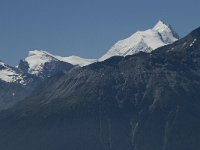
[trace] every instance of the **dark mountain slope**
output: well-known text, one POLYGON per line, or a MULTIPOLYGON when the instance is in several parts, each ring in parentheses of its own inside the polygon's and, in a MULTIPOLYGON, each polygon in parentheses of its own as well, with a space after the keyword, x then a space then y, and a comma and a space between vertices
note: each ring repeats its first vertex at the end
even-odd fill
POLYGON ((160 48, 149 54, 143 53, 125 57, 113 57, 101 63, 96 63, 86 67, 80 68, 76 68, 67 73, 56 76, 50 80, 31 96, 14 107, 0 114, 0 146, 2 150, 8 150, 13 149, 18 150, 61 150, 65 149, 72 150, 172 150, 200 150, 200 27, 184 38, 170 45, 160 48))

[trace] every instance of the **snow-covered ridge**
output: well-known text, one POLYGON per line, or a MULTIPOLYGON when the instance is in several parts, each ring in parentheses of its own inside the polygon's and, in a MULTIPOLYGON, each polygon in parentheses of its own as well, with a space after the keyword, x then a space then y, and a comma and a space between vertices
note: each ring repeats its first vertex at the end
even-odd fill
POLYGON ((12 83, 14 82, 18 82, 22 84, 26 84, 25 83, 22 76, 21 75, 21 74, 16 71, 9 66, 4 63, 5 62, 0 61, 0 79, 6 82, 12 83))
POLYGON ((72 56, 67 57, 55 56, 55 57, 61 61, 63 61, 69 63, 73 65, 78 65, 82 67, 88 65, 92 63, 97 62, 97 59, 90 59, 80 58, 82 57, 72 55, 72 56))
POLYGON ((98 60, 94 59, 86 59, 76 56, 63 57, 54 55, 46 51, 40 50, 32 50, 34 51, 29 51, 29 53, 28 57, 25 58, 25 60, 28 64, 29 66, 28 73, 37 75, 42 72, 43 68, 45 64, 45 63, 53 61, 61 61, 69 63, 73 65, 85 66, 95 62, 98 60))
POLYGON ((113 56, 122 56, 131 55, 139 52, 140 51, 146 52, 150 52, 154 50, 159 47, 169 44, 170 44, 178 40, 178 35, 175 33, 170 25, 167 25, 161 21, 157 21, 159 22, 151 29, 149 29, 145 31, 139 31, 135 33, 129 37, 123 40, 118 41, 106 54, 102 56, 99 60, 102 61, 109 58, 113 56))

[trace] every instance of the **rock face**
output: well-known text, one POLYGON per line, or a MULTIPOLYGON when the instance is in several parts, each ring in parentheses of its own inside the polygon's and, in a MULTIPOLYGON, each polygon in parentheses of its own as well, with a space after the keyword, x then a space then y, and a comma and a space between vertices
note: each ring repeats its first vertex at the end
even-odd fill
POLYGON ((51 150, 65 149, 72 150, 172 150, 196 150, 200 149, 200 70, 200 27, 184 38, 170 45, 162 47, 150 53, 141 52, 131 56, 123 57, 113 57, 105 61, 80 68, 75 68, 64 74, 60 74, 52 78, 25 100, 20 102, 13 107, 0 113, 0 144, 1 150, 9 150, 13 149, 20 150, 42 150, 46 149, 51 150))
POLYGON ((145 31, 139 31, 135 33, 126 39, 118 41, 109 51, 98 60, 102 61, 105 60, 113 56, 123 56, 132 55, 139 52, 143 51, 144 52, 148 52, 148 53, 154 50, 159 47, 166 45, 171 44, 177 40, 179 39, 179 37, 174 31, 170 25, 167 25, 161 21, 160 21, 151 29, 149 29, 145 31))

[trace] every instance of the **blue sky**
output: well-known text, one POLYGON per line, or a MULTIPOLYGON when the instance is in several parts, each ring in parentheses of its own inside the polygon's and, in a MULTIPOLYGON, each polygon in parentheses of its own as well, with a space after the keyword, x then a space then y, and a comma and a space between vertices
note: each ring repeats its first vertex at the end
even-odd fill
POLYGON ((182 37, 200 25, 200 21, 199 17, 200 11, 200 1, 198 0, 183 1, 179 0, 167 0, 163 1, 154 0, 150 1, 144 0, 0 0, 0 59, 12 65, 16 65, 20 59, 25 57, 28 53, 28 51, 36 49, 41 50, 46 50, 54 54, 65 56, 72 55, 72 54, 88 58, 97 58, 104 54, 116 41, 127 37, 138 30, 143 30, 152 27, 160 19, 167 23, 171 24, 182 37))

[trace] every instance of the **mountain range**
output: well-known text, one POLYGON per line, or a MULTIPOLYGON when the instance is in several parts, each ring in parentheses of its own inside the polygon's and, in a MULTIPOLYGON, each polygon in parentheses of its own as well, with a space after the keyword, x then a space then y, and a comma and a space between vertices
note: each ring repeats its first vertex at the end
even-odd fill
POLYGON ((23 99, 32 92, 35 88, 41 84, 47 79, 55 75, 59 72, 65 72, 69 71, 72 67, 81 67, 86 66, 93 63, 102 61, 109 58, 113 56, 125 56, 134 54, 142 51, 146 52, 150 52, 159 47, 175 42, 179 37, 174 31, 170 25, 166 25, 163 21, 158 21, 158 23, 151 29, 144 31, 139 31, 135 33, 130 37, 125 39, 118 42, 104 55, 98 59, 87 59, 76 56, 72 56, 64 57, 51 54, 49 52, 41 50, 37 50, 29 51, 28 56, 20 61, 17 67, 13 67, 8 65, 3 62, 0 63, 0 79, 3 83, 5 88, 9 85, 9 92, 1 91, 2 98, 0 98, 0 105, 1 103, 0 109, 6 109, 14 104, 19 101, 23 99))
POLYGON ((23 74, 26 73, 38 76, 42 75, 44 71, 46 63, 47 64, 53 62, 64 62, 70 64, 74 66, 78 66, 82 67, 93 63, 105 60, 113 56, 123 56, 132 55, 141 51, 148 52, 150 52, 154 50, 159 47, 172 43, 179 39, 179 38, 178 34, 174 32, 173 28, 169 25, 167 25, 161 21, 157 21, 159 22, 151 29, 149 29, 145 31, 139 31, 135 33, 129 37, 123 40, 118 41, 107 53, 98 59, 87 59, 76 56, 70 56, 66 57, 58 56, 51 54, 49 52, 41 50, 37 50, 29 51, 28 55, 25 59, 21 60, 20 61, 19 65, 16 67, 12 67, 8 65, 3 62, 1 62, 1 68, 0 79, 6 82, 17 82, 21 81, 21 83, 26 81, 23 81, 23 74), (4 71, 3 66, 7 66, 7 70, 6 68, 4 71))
POLYGON ((17 67, 12 67, 2 62, 0 64, 1 89, 0 94, 6 98, 0 99, 2 106, 0 114, 0 146, 2 150, 36 150, 61 150, 65 149, 74 150, 184 150, 196 150, 200 149, 200 92, 200 27, 193 31, 184 38, 178 39, 178 35, 170 27, 159 21, 153 28, 145 31, 137 32, 127 39, 118 42, 103 56, 99 59, 84 59, 77 57, 64 57, 56 56, 44 51, 31 51, 26 59, 21 60, 17 67), (8 94, 13 95, 10 99, 8 94))

